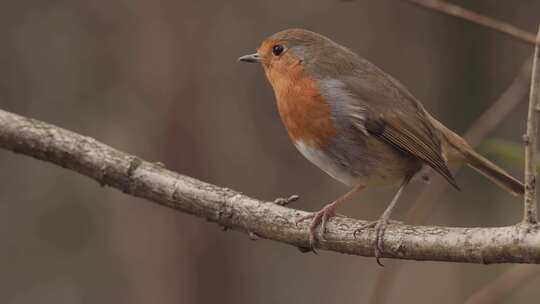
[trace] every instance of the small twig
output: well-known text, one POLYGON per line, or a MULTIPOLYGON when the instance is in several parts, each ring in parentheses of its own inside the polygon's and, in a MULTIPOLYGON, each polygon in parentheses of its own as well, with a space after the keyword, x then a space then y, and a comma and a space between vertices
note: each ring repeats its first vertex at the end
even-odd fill
POLYGON ((249 230, 248 235, 250 239, 250 240, 255 241, 259 240, 261 238, 255 233, 250 231, 249 230))
POLYGON ((502 299, 524 283, 539 274, 540 274, 540 267, 538 267, 527 265, 516 265, 496 279, 490 282, 486 285, 472 294, 464 303, 467 304, 483 304, 500 303, 502 299))
MULTIPOLYGON (((524 215, 523 222, 527 224, 535 224, 538 222, 537 213, 536 188, 536 180, 537 176, 536 169, 536 155, 538 131, 538 124, 540 108, 540 91, 539 93, 540 85, 540 58, 539 44, 535 48, 532 71, 530 95, 527 123, 527 129, 524 137, 525 151, 525 184, 524 207, 524 215)), ((536 41, 540 42, 540 26, 536 41)))
POLYGON ((448 3, 440 0, 405 0, 407 1, 423 7, 466 20, 483 26, 504 34, 521 41, 531 44, 536 44, 536 38, 534 34, 525 31, 505 22, 486 16, 480 14, 453 4, 448 3))
POLYGON ((290 197, 286 198, 276 198, 274 201, 274 203, 281 206, 285 206, 300 199, 300 196, 298 195, 291 195, 290 197))

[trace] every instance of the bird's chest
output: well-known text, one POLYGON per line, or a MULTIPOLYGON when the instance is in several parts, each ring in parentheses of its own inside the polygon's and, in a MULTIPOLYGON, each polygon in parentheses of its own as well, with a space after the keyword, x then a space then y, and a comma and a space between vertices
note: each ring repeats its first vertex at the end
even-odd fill
POLYGON ((351 172, 340 160, 340 153, 336 153, 334 143, 339 131, 332 117, 332 110, 330 105, 323 97, 314 81, 300 70, 296 70, 284 77, 281 73, 278 78, 267 71, 267 75, 273 87, 276 96, 279 113, 290 137, 297 149, 309 160, 331 176, 348 185, 357 185, 355 178, 351 172))
POLYGON ((332 139, 338 133, 331 116, 331 107, 323 98, 316 84, 301 68, 297 68, 284 75, 283 73, 277 77, 271 73, 268 75, 276 96, 277 103, 280 116, 287 130, 290 137, 295 144, 302 142, 315 148, 324 150, 332 139))

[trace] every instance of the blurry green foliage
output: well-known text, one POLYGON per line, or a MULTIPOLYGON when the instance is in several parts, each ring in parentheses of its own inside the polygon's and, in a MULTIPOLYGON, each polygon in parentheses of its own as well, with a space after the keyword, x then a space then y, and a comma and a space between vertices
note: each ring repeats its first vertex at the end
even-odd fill
MULTIPOLYGON (((484 141, 478 148, 478 152, 479 152, 488 157, 495 157, 508 164, 516 167, 517 168, 521 168, 524 163, 524 152, 522 143, 518 143, 506 140, 500 139, 495 138, 484 141)), ((540 162, 537 162, 537 171, 540 171, 540 162)))

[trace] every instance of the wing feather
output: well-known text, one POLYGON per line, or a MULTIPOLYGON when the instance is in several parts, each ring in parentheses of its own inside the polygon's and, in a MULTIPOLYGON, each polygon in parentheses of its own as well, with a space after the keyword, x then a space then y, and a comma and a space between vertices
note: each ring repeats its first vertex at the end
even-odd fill
POLYGON ((428 129, 425 131, 417 126, 412 126, 399 117, 396 113, 386 113, 379 116, 378 120, 373 120, 366 124, 367 130, 373 135, 378 137, 398 149, 420 160, 428 165, 442 176, 453 186, 458 189, 459 188, 454 178, 447 165, 446 159, 442 155, 440 142, 436 138, 428 129))

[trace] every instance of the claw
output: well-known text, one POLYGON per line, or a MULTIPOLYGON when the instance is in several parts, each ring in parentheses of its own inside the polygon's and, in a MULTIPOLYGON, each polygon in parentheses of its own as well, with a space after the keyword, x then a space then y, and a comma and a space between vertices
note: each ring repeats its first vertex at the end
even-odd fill
MULTIPOLYGON (((336 214, 336 209, 339 204, 344 202, 348 200, 356 193, 360 192, 365 187, 360 185, 355 188, 344 195, 340 197, 333 202, 324 206, 320 211, 304 216, 297 220, 295 223, 298 227, 298 223, 308 219, 312 219, 309 228, 309 234, 310 232, 309 241, 312 252, 317 253, 315 249, 319 239, 324 240, 324 234, 326 231, 326 226, 330 218, 334 217, 336 214), (320 237, 317 236, 317 228, 320 224, 320 237)), ((298 198, 294 198, 295 200, 298 198)))
POLYGON ((379 260, 383 257, 382 256, 378 256, 376 253, 376 262, 380 267, 384 267, 384 264, 379 260))
POLYGON ((374 228, 376 236, 375 241, 374 252, 377 264, 380 266, 384 267, 383 263, 380 260, 383 256, 384 235, 387 227, 390 224, 403 224, 399 221, 395 221, 383 218, 381 218, 376 221, 373 221, 363 225, 357 229, 353 232, 353 236, 356 238, 357 233, 358 233, 362 230, 369 228, 374 228))
POLYGON ((376 240, 376 246, 375 253, 376 261, 379 266, 384 267, 384 266, 380 260, 382 258, 383 254, 383 244, 384 236, 386 228, 388 222, 386 219, 385 221, 381 221, 376 224, 375 229, 377 233, 376 240))
POLYGON ((316 247, 319 241, 320 240, 324 240, 324 234, 326 231, 326 227, 328 222, 331 217, 335 216, 335 205, 331 204, 328 204, 319 211, 314 213, 309 214, 300 218, 294 223, 298 226, 299 223, 309 219, 311 219, 311 222, 309 226, 310 235, 309 237, 309 241, 311 249, 317 255, 316 247), (317 236, 317 229, 320 225, 320 232, 317 236))
POLYGON ((316 215, 316 213, 311 213, 307 215, 300 218, 295 221, 296 228, 297 227, 300 223, 305 221, 309 219, 313 219, 316 215))
POLYGON ((334 208, 326 208, 325 212, 323 212, 321 226, 321 238, 324 239, 324 234, 325 234, 327 230, 326 228, 328 220, 333 217, 336 216, 334 208))
POLYGON ((374 227, 376 235, 374 248, 375 250, 374 254, 377 262, 380 266, 385 266, 379 261, 383 256, 383 245, 384 235, 387 225, 393 222, 389 219, 392 211, 403 190, 410 180, 411 176, 407 176, 403 181, 402 184, 394 196, 394 197, 386 209, 381 216, 377 221, 366 224, 362 226, 358 229, 354 231, 353 236, 356 237, 356 233, 363 229, 368 228, 374 227))
POLYGON ((373 222, 369 222, 361 226, 353 232, 353 235, 356 239, 357 233, 358 233, 368 228, 374 228, 376 226, 377 222, 378 221, 371 221, 373 222))

